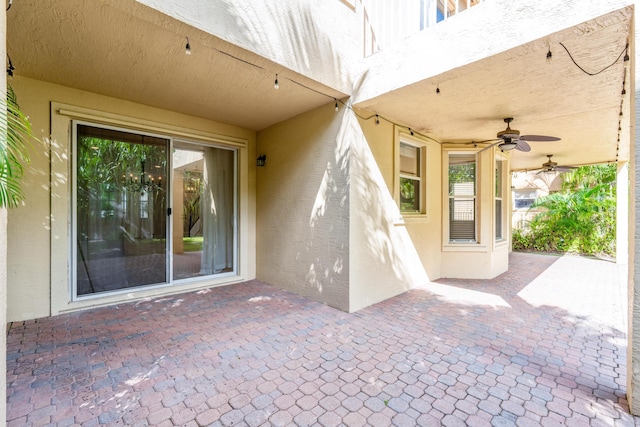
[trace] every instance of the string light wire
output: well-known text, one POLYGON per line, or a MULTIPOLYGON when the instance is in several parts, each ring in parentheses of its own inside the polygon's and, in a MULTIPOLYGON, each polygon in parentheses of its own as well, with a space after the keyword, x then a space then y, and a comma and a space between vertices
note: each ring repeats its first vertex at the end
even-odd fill
MULTIPOLYGON (((413 135, 417 135, 423 138, 434 142, 442 146, 443 143, 429 136, 415 130, 410 127, 396 122, 376 113, 375 113, 368 117, 365 117, 359 114, 349 105, 340 99, 325 93, 285 76, 284 78, 292 83, 323 96, 333 100, 335 102, 334 106, 337 112, 339 109, 339 104, 342 104, 345 108, 349 110, 358 118, 364 121, 368 121, 375 117, 376 126, 380 124, 380 120, 383 120, 397 127, 405 129, 413 135)), ((236 60, 258 69, 263 70, 266 68, 214 47, 210 47, 215 51, 236 60)), ((276 74, 276 82, 278 82, 278 74, 276 74)))
POLYGON ((602 69, 596 72, 592 72, 586 71, 583 67, 578 64, 567 47, 563 43, 559 42, 559 43, 565 50, 576 67, 580 69, 584 73, 590 76, 594 76, 599 74, 605 71, 617 63, 625 54, 628 50, 628 42, 625 47, 613 62, 602 69))

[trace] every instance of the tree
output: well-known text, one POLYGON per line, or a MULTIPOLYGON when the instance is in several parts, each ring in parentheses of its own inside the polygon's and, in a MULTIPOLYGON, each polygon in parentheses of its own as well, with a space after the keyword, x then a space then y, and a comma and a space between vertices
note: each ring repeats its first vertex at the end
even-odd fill
POLYGON ((574 252, 592 255, 601 254, 614 255, 616 234, 616 164, 584 166, 564 175, 563 190, 538 199, 531 208, 543 208, 542 212, 532 219, 528 230, 515 230, 513 237, 514 249, 563 252, 574 252))

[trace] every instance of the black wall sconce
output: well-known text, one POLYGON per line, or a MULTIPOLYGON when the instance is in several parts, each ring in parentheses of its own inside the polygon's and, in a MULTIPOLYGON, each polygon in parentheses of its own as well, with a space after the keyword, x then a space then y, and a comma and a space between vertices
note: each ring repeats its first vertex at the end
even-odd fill
POLYGON ((266 162, 266 156, 267 155, 263 154, 259 156, 258 155, 256 165, 259 167, 264 167, 266 162))

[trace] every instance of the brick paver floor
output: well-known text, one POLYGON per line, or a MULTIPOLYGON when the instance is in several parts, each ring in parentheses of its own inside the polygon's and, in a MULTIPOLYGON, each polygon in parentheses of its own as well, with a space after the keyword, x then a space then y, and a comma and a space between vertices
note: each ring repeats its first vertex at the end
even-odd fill
POLYGON ((440 280, 350 315, 256 281, 247 283, 12 324, 8 334, 8 422, 9 426, 52 425, 200 426, 204 425, 431 426, 633 426, 625 397, 626 366, 625 293, 618 281, 618 267, 610 262, 573 257, 512 254, 510 271, 493 280, 440 280))

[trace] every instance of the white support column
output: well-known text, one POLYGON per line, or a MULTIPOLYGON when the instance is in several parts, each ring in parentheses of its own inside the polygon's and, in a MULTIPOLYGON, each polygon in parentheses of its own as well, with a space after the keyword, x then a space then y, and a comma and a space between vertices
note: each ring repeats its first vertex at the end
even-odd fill
POLYGON ((635 65, 640 59, 640 53, 638 47, 640 36, 635 20, 637 16, 637 9, 634 13, 631 32, 634 36, 630 42, 630 50, 632 54, 632 60, 630 64, 630 106, 631 112, 629 133, 630 143, 630 153, 629 200, 634 202, 629 202, 629 220, 628 225, 629 229, 628 308, 627 379, 627 398, 631 414, 640 414, 640 265, 636 263, 640 258, 640 200, 636 197, 640 192, 638 177, 640 173, 640 150, 636 149, 640 142, 637 138, 636 128, 640 120, 640 105, 638 105, 640 98, 636 92, 640 86, 640 75, 635 65))
POLYGON ((616 194, 617 198, 616 205, 616 261, 618 265, 627 265, 629 258, 629 167, 628 162, 620 162, 617 166, 616 194))

